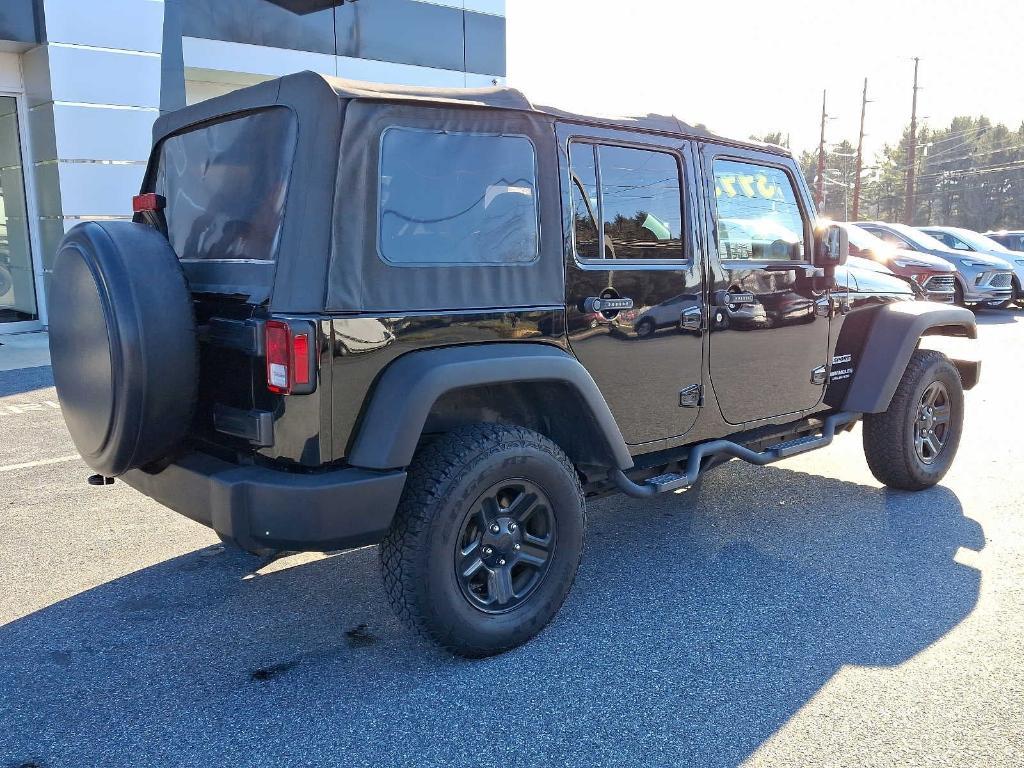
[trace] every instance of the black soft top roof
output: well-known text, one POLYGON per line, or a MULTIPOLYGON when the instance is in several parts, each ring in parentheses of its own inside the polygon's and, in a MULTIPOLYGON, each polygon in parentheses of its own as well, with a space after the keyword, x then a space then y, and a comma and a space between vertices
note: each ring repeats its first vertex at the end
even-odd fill
POLYGON ((288 91, 291 100, 309 104, 324 103, 333 94, 339 100, 359 99, 430 104, 451 106, 456 105, 511 110, 549 116, 556 119, 596 125, 678 135, 789 155, 789 150, 760 142, 731 139, 715 134, 702 125, 689 124, 674 116, 651 114, 645 116, 603 117, 585 115, 547 106, 535 105, 519 90, 505 86, 481 88, 441 88, 360 81, 322 75, 311 71, 304 71, 247 88, 191 106, 161 117, 154 127, 154 140, 159 139, 188 125, 247 108, 247 101, 259 107, 288 91))
POLYGON ((172 135, 214 121, 233 118, 242 113, 276 107, 290 108, 297 122, 298 136, 276 262, 195 260, 182 264, 193 291, 240 295, 257 304, 269 301, 272 312, 363 311, 386 312, 425 309, 490 309, 503 306, 557 306, 563 301, 561 258, 544 258, 514 266, 465 265, 448 271, 443 282, 425 266, 389 267, 376 253, 377 189, 376 148, 384 123, 405 124, 426 119, 420 106, 434 107, 429 120, 453 130, 496 131, 513 126, 537 146, 538 183, 552 191, 540 194, 541 252, 559 255, 563 246, 560 223, 557 156, 550 122, 562 120, 605 128, 617 128, 703 140, 790 156, 784 148, 725 139, 672 117, 596 118, 534 105, 519 91, 508 87, 441 89, 360 82, 301 72, 242 89, 160 116, 154 126, 154 146, 142 191, 153 191, 161 141, 172 135), (332 194, 343 175, 346 194, 332 194), (338 168, 344 156, 344 173, 338 168))

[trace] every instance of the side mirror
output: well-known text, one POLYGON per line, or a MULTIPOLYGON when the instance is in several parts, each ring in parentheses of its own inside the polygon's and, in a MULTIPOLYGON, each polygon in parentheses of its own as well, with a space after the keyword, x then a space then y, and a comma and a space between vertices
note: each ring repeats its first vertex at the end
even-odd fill
POLYGON ((820 225, 815 232, 815 246, 814 265, 825 268, 839 266, 846 264, 850 249, 848 233, 842 226, 825 222, 820 225))

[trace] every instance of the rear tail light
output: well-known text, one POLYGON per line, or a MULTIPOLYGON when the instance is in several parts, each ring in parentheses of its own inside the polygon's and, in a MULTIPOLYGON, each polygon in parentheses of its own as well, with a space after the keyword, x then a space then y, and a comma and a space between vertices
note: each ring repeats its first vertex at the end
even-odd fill
POLYGON ((270 392, 281 394, 305 394, 313 391, 313 378, 312 373, 315 363, 313 356, 315 345, 310 343, 310 338, 313 332, 308 323, 301 322, 294 325, 288 322, 279 320, 266 320, 265 325, 265 340, 267 387, 270 392))

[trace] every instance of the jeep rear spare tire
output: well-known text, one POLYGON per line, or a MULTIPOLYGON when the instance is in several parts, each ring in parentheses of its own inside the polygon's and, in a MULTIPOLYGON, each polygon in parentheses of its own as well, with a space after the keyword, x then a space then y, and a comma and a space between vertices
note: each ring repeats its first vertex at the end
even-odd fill
POLYGON ((188 431, 197 397, 198 347, 190 294, 181 267, 167 240, 152 227, 128 222, 85 222, 68 231, 57 250, 49 299, 49 339, 54 380, 63 415, 76 448, 90 468, 111 477, 155 462, 173 451, 188 431))

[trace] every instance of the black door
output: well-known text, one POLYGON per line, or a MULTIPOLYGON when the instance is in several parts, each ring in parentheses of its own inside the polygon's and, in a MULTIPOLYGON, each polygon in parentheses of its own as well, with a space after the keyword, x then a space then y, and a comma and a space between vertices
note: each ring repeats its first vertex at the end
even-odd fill
POLYGON ((824 392, 829 336, 828 294, 816 289, 810 258, 812 244, 812 214, 803 201, 793 167, 782 158, 763 153, 704 145, 701 154, 708 203, 708 240, 711 259, 709 368, 714 391, 724 419, 734 425, 809 409, 819 402, 824 392))
POLYGON ((691 146, 684 141, 562 124, 558 126, 566 250, 567 327, 571 348, 598 384, 628 444, 636 444, 683 435, 696 421, 701 400, 702 338, 706 315, 702 290, 703 269, 694 226, 696 189, 691 146))

